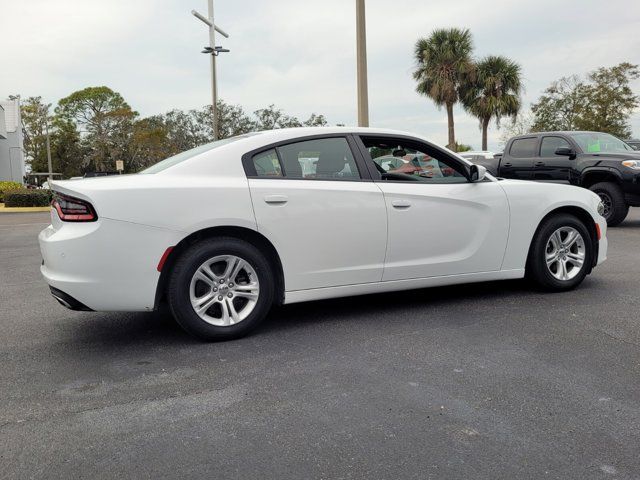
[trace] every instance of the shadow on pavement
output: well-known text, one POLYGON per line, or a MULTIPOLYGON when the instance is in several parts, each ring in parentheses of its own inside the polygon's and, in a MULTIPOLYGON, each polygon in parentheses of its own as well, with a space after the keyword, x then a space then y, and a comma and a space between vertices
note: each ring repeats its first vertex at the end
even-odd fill
MULTIPOLYGON (((371 321, 374 315, 377 319, 381 315, 392 318, 421 311, 426 307, 458 309, 470 309, 476 301, 486 305, 493 302, 506 302, 522 295, 543 295, 524 280, 493 282, 447 286, 324 300, 274 307, 266 320, 249 338, 299 328, 304 324, 341 321, 349 322, 366 320, 371 321)), ((161 345, 176 347, 203 343, 184 332, 166 308, 159 312, 141 313, 84 313, 75 315, 74 323, 66 327, 71 337, 68 342, 98 344, 106 348, 131 346, 156 348, 161 345)), ((582 288, 588 288, 588 278, 582 288)), ((389 318, 380 320, 387 322, 389 318)))

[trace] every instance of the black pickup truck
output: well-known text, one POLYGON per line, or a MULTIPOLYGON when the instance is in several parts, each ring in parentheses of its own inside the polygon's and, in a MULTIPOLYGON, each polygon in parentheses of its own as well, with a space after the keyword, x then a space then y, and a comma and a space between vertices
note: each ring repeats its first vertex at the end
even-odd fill
POLYGON ((503 154, 498 154, 492 159, 480 159, 475 162, 486 167, 490 173, 497 177, 572 184, 590 189, 600 196, 604 205, 604 214, 609 226, 616 226, 627 217, 629 206, 640 206, 640 152, 633 150, 629 145, 615 137, 606 133, 573 131, 571 132, 541 132, 513 137, 507 142, 503 154))

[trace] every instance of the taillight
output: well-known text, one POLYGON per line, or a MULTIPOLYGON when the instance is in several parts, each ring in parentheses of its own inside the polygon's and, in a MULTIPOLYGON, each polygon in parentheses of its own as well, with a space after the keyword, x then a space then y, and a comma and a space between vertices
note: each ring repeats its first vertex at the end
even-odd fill
POLYGON ((51 204, 51 205, 57 212, 59 217, 62 221, 75 222, 92 222, 97 220, 97 215, 91 204, 89 202, 73 197, 65 195, 56 192, 51 204))

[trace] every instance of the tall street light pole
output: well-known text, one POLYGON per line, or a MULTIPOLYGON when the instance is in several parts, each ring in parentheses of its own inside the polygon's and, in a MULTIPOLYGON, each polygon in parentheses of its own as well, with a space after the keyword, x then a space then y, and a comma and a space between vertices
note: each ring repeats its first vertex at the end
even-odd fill
POLYGON ((358 122, 358 126, 369 127, 368 96, 367 67, 366 40, 366 28, 365 5, 365 0, 356 0, 356 25, 357 47, 357 88, 358 122))
POLYGON ((212 82, 211 86, 212 90, 212 116, 213 138, 214 141, 218 139, 217 104, 217 82, 216 59, 217 55, 222 52, 228 52, 228 50, 215 46, 215 32, 219 33, 226 38, 230 36, 224 31, 215 25, 214 20, 214 13, 213 0, 208 0, 208 16, 206 17, 194 10, 191 13, 208 26, 209 38, 209 46, 204 49, 202 53, 206 53, 211 55, 211 78, 212 82))

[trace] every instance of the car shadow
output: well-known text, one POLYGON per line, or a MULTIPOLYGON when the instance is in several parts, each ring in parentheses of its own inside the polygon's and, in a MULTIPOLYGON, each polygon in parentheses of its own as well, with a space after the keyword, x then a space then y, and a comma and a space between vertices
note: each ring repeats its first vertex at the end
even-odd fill
POLYGON ((640 227, 640 219, 626 219, 624 222, 619 225, 615 227, 610 227, 613 229, 621 229, 632 228, 636 228, 640 227))
MULTIPOLYGON (((468 311, 469 315, 456 315, 456 319, 442 315, 435 319, 425 317, 425 321, 451 322, 453 326, 474 322, 473 305, 488 305, 492 303, 508 304, 528 298, 529 303, 536 297, 554 295, 537 289, 524 279, 490 282, 466 284, 340 298, 292 304, 273 308, 265 321, 249 337, 224 343, 251 342, 283 333, 289 330, 304 330, 305 325, 320 325, 325 322, 388 322, 390 317, 399 322, 405 316, 425 311, 425 308, 453 311, 460 309, 468 311)), ((88 343, 106 351, 115 348, 156 349, 160 346, 179 349, 185 346, 207 345, 207 343, 194 338, 182 330, 167 309, 163 308, 160 312, 138 313, 103 313, 83 314, 72 328, 72 342, 88 343)), ((587 277, 579 289, 599 288, 597 279, 587 277)))
MULTIPOLYGON (((274 307, 265 321, 252 336, 272 333, 294 328, 298 329, 307 324, 317 324, 327 321, 347 321, 370 320, 371 316, 395 316, 401 312, 405 313, 431 307, 444 307, 452 305, 466 304, 481 300, 485 302, 504 301, 511 297, 540 294, 529 283, 521 280, 478 283, 374 294, 307 302, 274 307)), ((106 347, 149 344, 154 346, 172 344, 178 346, 201 344, 202 342, 185 333, 175 321, 168 310, 164 308, 157 312, 141 313, 97 313, 81 314, 73 329, 73 341, 99 344, 106 347)))

